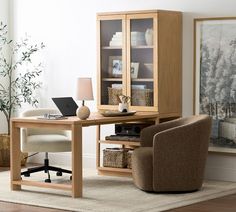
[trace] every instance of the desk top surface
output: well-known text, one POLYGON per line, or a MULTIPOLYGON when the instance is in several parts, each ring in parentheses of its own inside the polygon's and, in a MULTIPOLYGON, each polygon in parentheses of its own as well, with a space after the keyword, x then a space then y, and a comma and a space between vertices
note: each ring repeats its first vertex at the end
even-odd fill
POLYGON ((98 112, 92 112, 87 120, 82 120, 80 119, 76 116, 67 117, 67 119, 52 120, 42 119, 38 119, 38 117, 26 117, 12 118, 11 121, 13 123, 30 124, 28 123, 35 124, 45 124, 52 125, 69 125, 76 124, 84 126, 98 125, 101 124, 110 124, 124 121, 125 122, 129 122, 148 119, 155 119, 159 118, 159 113, 155 112, 138 112, 133 115, 129 116, 106 117, 105 117, 98 112))

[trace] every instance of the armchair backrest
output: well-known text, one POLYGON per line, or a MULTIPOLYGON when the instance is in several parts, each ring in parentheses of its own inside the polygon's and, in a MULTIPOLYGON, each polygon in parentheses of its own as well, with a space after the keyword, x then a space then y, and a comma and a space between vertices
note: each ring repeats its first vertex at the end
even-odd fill
POLYGON ((211 119, 208 115, 194 115, 196 116, 192 116, 183 118, 179 118, 171 121, 165 122, 155 125, 151 126, 146 128, 141 131, 141 146, 146 147, 152 147, 153 145, 153 139, 155 135, 156 134, 165 130, 188 124, 194 123, 206 119, 212 120, 211 119))

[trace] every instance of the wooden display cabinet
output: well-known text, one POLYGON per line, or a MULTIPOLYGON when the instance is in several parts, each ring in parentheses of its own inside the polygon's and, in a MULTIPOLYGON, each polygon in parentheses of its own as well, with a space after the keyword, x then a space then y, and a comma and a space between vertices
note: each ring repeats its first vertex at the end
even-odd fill
MULTIPOLYGON (((182 13, 174 11, 152 10, 147 11, 136 11, 124 12, 102 13, 97 14, 97 77, 97 88, 97 104, 98 110, 118 110, 118 96, 122 94, 132 97, 129 106, 129 110, 134 111, 154 111, 159 113, 159 118, 163 121, 182 116, 182 13)), ((99 174, 126 176, 131 176, 133 170, 126 168, 122 169, 118 168, 103 167, 100 162, 101 144, 116 144, 124 147, 129 146, 135 148, 139 147, 140 143, 136 142, 118 141, 109 141, 100 138, 100 126, 97 127, 97 168, 99 174)))
POLYGON ((123 94, 131 97, 129 110, 142 111, 155 111, 159 112, 161 118, 176 117, 180 117, 182 113, 182 16, 181 12, 157 10, 143 11, 104 13, 97 14, 97 25, 98 73, 98 84, 97 106, 99 110, 117 110, 118 100, 118 95, 123 94))

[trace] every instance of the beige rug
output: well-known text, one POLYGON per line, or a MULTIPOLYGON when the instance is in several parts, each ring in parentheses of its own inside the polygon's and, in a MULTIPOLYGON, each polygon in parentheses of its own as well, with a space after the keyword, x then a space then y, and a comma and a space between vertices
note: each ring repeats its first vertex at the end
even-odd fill
MULTIPOLYGON (((92 211, 101 212, 139 212, 143 211, 148 212, 161 211, 191 204, 231 194, 236 193, 236 183, 227 182, 209 181, 205 182, 201 191, 185 194, 157 194, 144 192, 136 188, 133 184, 131 178, 112 177, 104 176, 97 176, 94 171, 84 171, 84 183, 83 198, 75 199, 69 197, 70 193, 58 190, 37 188, 33 187, 23 187, 23 191, 10 191, 9 178, 9 171, 0 172, 0 200, 10 202, 19 203, 67 210, 83 212, 88 212, 92 211)), ((34 178, 44 179, 45 174, 41 173, 31 177, 31 179, 34 178)), ((63 179, 60 177, 56 177, 53 173, 52 176, 54 180, 63 179)), ((66 182, 69 177, 68 175, 63 177, 66 182)))

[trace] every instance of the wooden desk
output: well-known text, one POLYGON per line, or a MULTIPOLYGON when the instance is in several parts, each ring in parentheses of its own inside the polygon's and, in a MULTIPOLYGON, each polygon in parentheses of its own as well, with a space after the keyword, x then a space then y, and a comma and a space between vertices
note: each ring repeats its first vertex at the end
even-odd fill
POLYGON ((21 185, 30 186, 34 186, 66 190, 71 190, 73 198, 82 197, 82 189, 83 185, 82 176, 82 127, 88 126, 109 124, 135 121, 154 120, 159 123, 159 116, 157 112, 139 112, 132 116, 108 117, 104 117, 98 113, 92 113, 88 120, 81 120, 76 117, 68 117, 68 119, 60 120, 46 120, 38 119, 35 117, 15 118, 11 119, 11 181, 11 190, 21 190, 21 185), (69 185, 65 184, 61 184, 38 182, 21 179, 20 149, 20 128, 54 128, 58 129, 71 130, 72 136, 72 183, 69 185))

